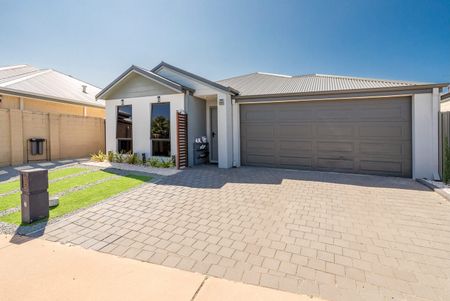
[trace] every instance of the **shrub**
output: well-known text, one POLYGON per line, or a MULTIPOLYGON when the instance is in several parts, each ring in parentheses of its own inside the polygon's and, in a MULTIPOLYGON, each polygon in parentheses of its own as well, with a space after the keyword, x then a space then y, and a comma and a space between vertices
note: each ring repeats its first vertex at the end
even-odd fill
POLYGON ((136 153, 131 153, 133 154, 129 154, 126 160, 126 163, 136 165, 136 164, 140 164, 141 162, 136 153))
POLYGON ((170 168, 175 166, 174 162, 171 160, 166 160, 155 158, 150 158, 152 159, 148 160, 148 165, 152 166, 150 167, 161 168, 170 168))
POLYGON ((448 137, 445 137, 444 142, 444 149, 443 168, 443 182, 447 185, 450 179, 450 149, 448 137))
POLYGON ((99 162, 103 162, 107 159, 107 155, 100 150, 97 154, 91 154, 91 160, 94 161, 99 162))
POLYGON ((122 153, 114 153, 113 160, 113 162, 119 163, 123 163, 125 159, 124 156, 124 154, 122 153))
POLYGON ((108 151, 107 158, 108 156, 108 161, 111 162, 113 162, 114 158, 114 152, 110 151, 108 151))

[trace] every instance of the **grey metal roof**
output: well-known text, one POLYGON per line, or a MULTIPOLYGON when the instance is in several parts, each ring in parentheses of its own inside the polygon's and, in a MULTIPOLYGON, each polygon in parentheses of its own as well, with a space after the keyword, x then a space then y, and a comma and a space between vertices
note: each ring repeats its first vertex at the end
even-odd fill
POLYGON ((22 93, 28 96, 44 97, 51 100, 76 103, 93 106, 104 107, 104 102, 96 100, 95 95, 101 90, 90 84, 54 70, 50 69, 38 69, 32 66, 26 65, 17 65, 19 66, 0 67, 0 90, 4 93, 12 92, 18 94, 22 93), (83 86, 86 86, 86 92, 83 92, 83 86))
POLYGON ((382 88, 403 87, 419 85, 425 85, 428 83, 376 79, 342 76, 319 74, 311 74, 299 76, 292 76, 258 72, 217 81, 220 84, 230 86, 240 91, 240 96, 259 95, 286 94, 314 92, 339 91, 378 88, 382 88))
POLYGON ((144 76, 154 80, 169 87, 178 91, 189 91, 194 92, 194 90, 188 87, 182 85, 164 77, 154 72, 144 68, 134 65, 130 67, 120 75, 107 86, 103 89, 97 93, 96 98, 100 98, 131 72, 136 72, 144 76))
POLYGON ((223 85, 218 82, 215 82, 194 74, 182 69, 169 64, 163 61, 162 62, 152 69, 151 71, 156 73, 161 69, 164 67, 171 69, 179 73, 183 74, 187 76, 195 79, 206 84, 214 87, 224 91, 230 92, 236 95, 239 94, 239 91, 227 85, 223 85))

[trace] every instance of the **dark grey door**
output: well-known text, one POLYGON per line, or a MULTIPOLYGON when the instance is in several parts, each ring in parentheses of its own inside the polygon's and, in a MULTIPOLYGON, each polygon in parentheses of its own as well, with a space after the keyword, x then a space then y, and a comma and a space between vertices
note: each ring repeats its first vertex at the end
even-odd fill
POLYGON ((211 107, 210 110, 210 123, 211 131, 210 135, 211 139, 211 144, 210 148, 211 152, 210 155, 210 159, 213 163, 218 161, 218 133, 217 112, 217 107, 211 107))
POLYGON ((265 166, 371 174, 411 177, 411 99, 407 97, 391 98, 324 101, 257 104, 244 104, 240 106, 241 134, 241 160, 243 165, 265 166))

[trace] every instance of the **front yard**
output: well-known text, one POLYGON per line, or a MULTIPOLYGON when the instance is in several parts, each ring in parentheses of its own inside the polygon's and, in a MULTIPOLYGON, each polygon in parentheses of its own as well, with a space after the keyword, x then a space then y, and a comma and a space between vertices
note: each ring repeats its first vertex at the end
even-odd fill
MULTIPOLYGON (((77 210, 91 205, 137 186, 152 179, 150 176, 145 176, 112 170, 102 170, 85 167, 77 166, 58 169, 49 172, 49 187, 48 191, 50 195, 59 197, 59 205, 50 209, 50 220, 70 213, 77 210)), ((0 184, 0 222, 18 225, 21 225, 20 198, 20 184, 19 180, 14 180, 0 184)))

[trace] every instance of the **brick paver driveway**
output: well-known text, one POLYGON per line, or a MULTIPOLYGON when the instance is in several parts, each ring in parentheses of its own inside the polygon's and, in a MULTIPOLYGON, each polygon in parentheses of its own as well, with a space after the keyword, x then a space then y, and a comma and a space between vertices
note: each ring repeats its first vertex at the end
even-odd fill
POLYGON ((263 168, 247 168, 220 170, 214 167, 188 169, 180 174, 166 178, 155 184, 147 184, 125 195, 86 210, 61 223, 49 226, 45 234, 47 239, 71 243, 113 254, 243 282, 301 293, 317 295, 333 300, 450 300, 450 203, 420 184, 408 179, 312 172, 291 171, 263 168))

